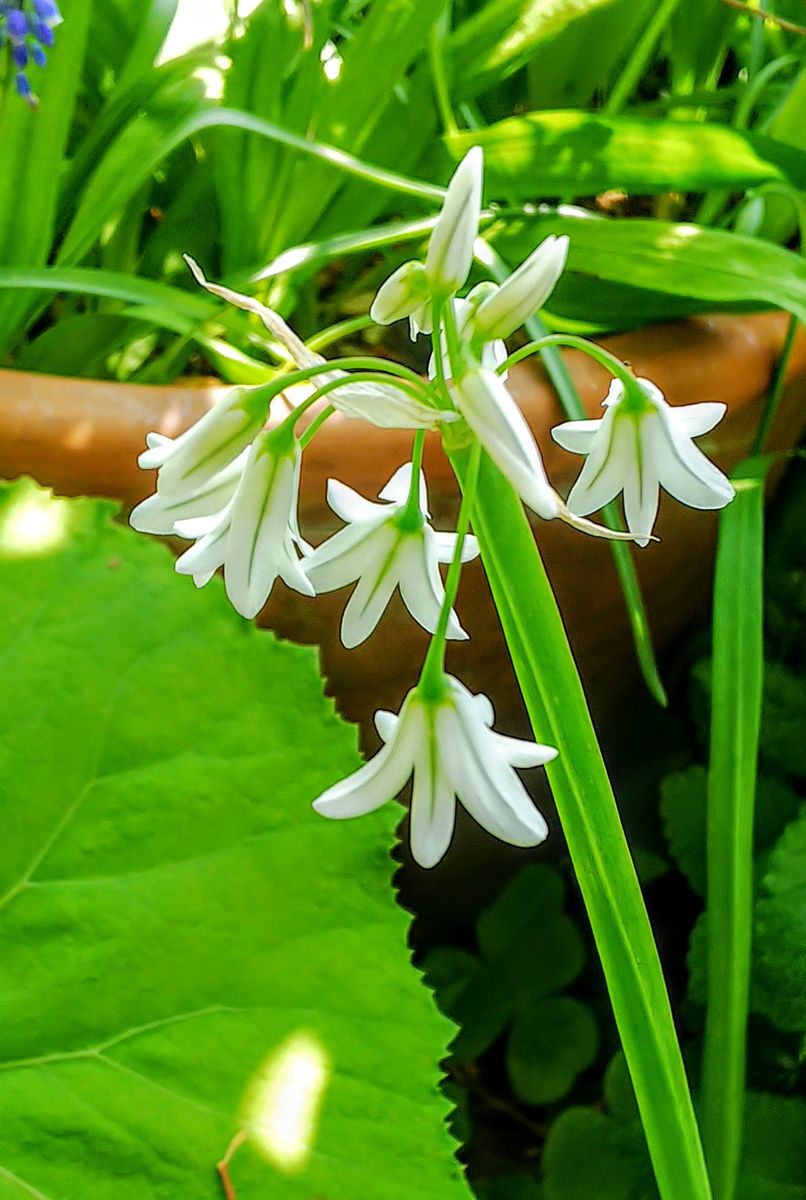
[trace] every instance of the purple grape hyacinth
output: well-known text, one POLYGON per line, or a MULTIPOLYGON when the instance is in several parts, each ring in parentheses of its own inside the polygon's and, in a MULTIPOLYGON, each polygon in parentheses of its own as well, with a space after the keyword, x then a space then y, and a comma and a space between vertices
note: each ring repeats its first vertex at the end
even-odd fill
POLYGON ((39 102, 26 73, 31 62, 41 68, 46 66, 47 60, 46 50, 54 44, 53 27, 63 21, 56 0, 0 0, 0 47, 9 46, 11 59, 15 69, 14 84, 18 95, 34 109, 39 102))

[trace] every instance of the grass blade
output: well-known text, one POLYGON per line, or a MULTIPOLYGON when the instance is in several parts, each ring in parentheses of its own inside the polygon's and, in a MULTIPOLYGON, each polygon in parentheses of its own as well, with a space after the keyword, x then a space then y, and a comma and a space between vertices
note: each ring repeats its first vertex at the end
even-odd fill
POLYGON ((716 567, 713 630, 711 737, 708 785, 707 852, 707 995, 702 1082, 703 1138, 715 1196, 720 1200, 734 1200, 741 1151, 744 1113, 747 1025, 753 913, 753 823, 763 675, 763 514, 766 460, 750 459, 734 477, 736 498, 721 515, 716 567))

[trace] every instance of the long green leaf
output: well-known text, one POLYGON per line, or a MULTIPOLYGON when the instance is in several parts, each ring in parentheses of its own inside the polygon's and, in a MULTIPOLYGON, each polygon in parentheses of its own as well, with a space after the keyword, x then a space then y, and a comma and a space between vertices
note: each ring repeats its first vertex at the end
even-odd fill
MULTIPOLYGON (((734 305, 769 305, 789 310, 802 321, 806 318, 806 265, 799 255, 769 243, 699 226, 641 219, 613 220, 582 217, 551 216, 539 219, 517 241, 508 245, 507 254, 522 254, 548 233, 570 235, 568 271, 697 301, 710 306, 734 305)), ((557 291, 562 295, 562 279, 557 291)))
MULTIPOLYGON (((65 0, 63 21, 48 66, 37 79, 41 102, 38 111, 32 112, 9 86, 0 94, 0 266, 22 263, 38 266, 46 261, 51 251, 61 167, 79 84, 92 6, 91 0, 65 0)), ((20 294, 3 297, 0 303, 0 349, 29 303, 29 297, 20 294)))
POLYGON ((458 160, 473 143, 483 145, 488 189, 505 192, 519 199, 592 195, 613 187, 640 194, 670 191, 702 191, 714 187, 739 189, 787 178, 797 186, 806 188, 806 154, 769 139, 757 138, 723 125, 586 113, 575 110, 556 110, 508 118, 485 129, 461 132, 449 139, 449 148, 458 160))
MULTIPOLYGON (((640 889, 584 695, 555 600, 522 505, 500 473, 486 458, 482 464, 472 522, 536 739, 559 748, 559 757, 546 769, 591 924, 633 1084, 662 1200, 708 1200, 711 1196, 696 1123, 663 975, 640 889)), ((461 481, 466 470, 468 451, 457 451, 450 457, 461 481)))
POLYGON ((753 827, 763 676, 763 503, 767 461, 751 459, 733 476, 737 496, 720 517, 714 596, 711 729, 707 821, 707 998, 702 1077, 702 1115, 704 1144, 713 1186, 718 1200, 733 1200, 741 1155, 744 1112, 747 1025, 753 914, 753 827))
POLYGON ((45 267, 37 268, 9 267, 0 269, 0 290, 25 288, 48 292, 64 292, 98 296, 125 301, 133 304, 173 310, 191 319, 203 321, 216 314, 217 308, 202 296, 158 282, 118 273, 87 268, 67 268, 45 267))
POLYGON ((289 146, 326 163, 332 168, 358 177, 376 185, 432 202, 444 198, 444 189, 369 165, 353 155, 329 145, 303 139, 285 129, 244 112, 223 108, 205 107, 188 115, 172 116, 162 122, 155 116, 148 127, 140 126, 130 141, 121 139, 114 144, 93 175, 83 193, 79 209, 66 235, 59 257, 60 263, 69 265, 79 260, 94 242, 105 225, 122 211, 131 195, 182 142, 206 129, 227 128, 251 131, 289 146))

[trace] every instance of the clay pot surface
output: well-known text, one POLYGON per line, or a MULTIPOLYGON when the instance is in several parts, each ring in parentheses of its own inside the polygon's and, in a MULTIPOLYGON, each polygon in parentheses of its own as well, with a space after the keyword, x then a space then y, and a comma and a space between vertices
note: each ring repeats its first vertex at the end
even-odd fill
MULTIPOLYGON (((212 381, 166 388, 69 379, 0 370, 0 475, 8 479, 26 473, 60 494, 112 496, 128 508, 153 490, 154 476, 138 469, 136 459, 151 429, 176 437, 226 390, 212 381)), ((672 405, 718 400, 728 404, 728 415, 713 433, 698 443, 726 471, 749 451, 787 324, 785 313, 744 316, 715 315, 606 338, 602 343, 661 388, 672 405)), ((593 707, 603 724, 631 693, 641 704, 644 698, 610 548, 557 522, 535 522, 536 534, 593 707)), ((395 709, 417 676, 428 640, 395 598, 373 637, 355 651, 345 651, 338 638, 345 591, 307 599, 277 584, 260 619, 283 637, 320 646, 323 667, 343 715, 360 723, 371 745, 371 713, 380 706, 395 709)), ((707 607, 718 516, 690 510, 663 496, 656 530, 662 543, 634 551, 659 654, 707 607)), ((313 440, 304 458, 300 507, 301 526, 314 545, 340 526, 325 501, 327 479, 335 475, 371 499, 410 453, 411 432, 383 430, 336 415, 313 440)), ((524 716, 502 635, 479 561, 466 567, 457 608, 471 640, 450 647, 449 664, 472 689, 489 692, 502 730, 523 728, 524 716)), ((550 437, 550 428, 565 418, 541 368, 528 362, 511 371, 510 386, 533 429, 554 487, 567 494, 583 460, 562 450, 550 437)), ((806 423, 806 337, 800 335, 790 361, 787 386, 770 439, 770 449, 794 446, 806 423)), ((457 506, 456 486, 436 435, 429 435, 425 463, 435 527, 451 529, 457 506)), ((589 415, 599 415, 610 377, 583 353, 570 351, 565 357, 589 415)))

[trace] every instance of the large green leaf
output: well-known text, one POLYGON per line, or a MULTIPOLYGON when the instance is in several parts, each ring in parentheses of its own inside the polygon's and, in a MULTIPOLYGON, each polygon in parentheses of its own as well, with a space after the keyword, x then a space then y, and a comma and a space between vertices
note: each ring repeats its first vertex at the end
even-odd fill
POLYGON ((318 1197, 446 1200, 466 1194, 446 1131, 437 1064, 451 1033, 408 961, 406 916, 392 896, 389 852, 396 815, 391 808, 344 829, 316 817, 309 803, 321 788, 356 766, 355 736, 324 698, 314 652, 281 643, 232 614, 217 582, 200 594, 173 574, 166 550, 109 522, 109 506, 87 501, 47 502, 31 484, 8 489, 0 515, 0 653, 3 659, 0 896, 0 1195, 4 1199, 219 1200, 215 1165, 245 1122, 252 1136, 231 1162, 239 1200, 309 1200, 318 1197))
MULTIPOLYGON (((570 235, 568 271, 697 301, 707 306, 768 305, 785 308, 806 322, 806 264, 799 255, 766 242, 700 226, 643 219, 614 220, 558 215, 539 219, 505 240, 507 258, 520 258, 548 233, 570 235)), ((578 313, 585 318, 584 303, 578 313)))
POLYGON ((806 807, 799 818, 789 824, 771 853, 755 915, 755 951, 753 999, 755 1009, 763 1013, 781 1030, 806 1033, 806 807))
POLYGON ((484 129, 460 132, 450 138, 450 148, 458 159, 475 143, 484 147, 487 192, 517 198, 589 196, 614 187, 641 194, 670 191, 700 191, 716 187, 738 189, 789 178, 799 186, 806 186, 806 154, 769 139, 756 138, 725 126, 676 120, 655 120, 587 113, 575 110, 555 110, 510 117, 484 129))

